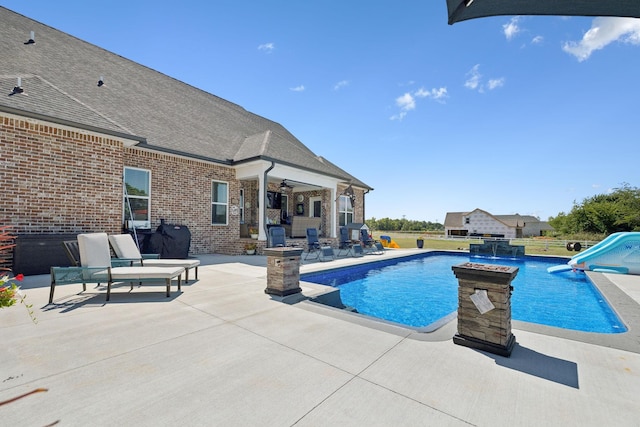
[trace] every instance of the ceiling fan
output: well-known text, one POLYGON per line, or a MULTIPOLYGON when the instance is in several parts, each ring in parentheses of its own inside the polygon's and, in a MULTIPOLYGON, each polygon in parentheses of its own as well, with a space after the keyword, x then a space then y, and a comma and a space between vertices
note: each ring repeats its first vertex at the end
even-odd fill
POLYGON ((286 191, 288 189, 293 188, 293 185, 289 185, 286 181, 286 179, 285 179, 281 182, 280 186, 280 190, 282 191, 286 191))

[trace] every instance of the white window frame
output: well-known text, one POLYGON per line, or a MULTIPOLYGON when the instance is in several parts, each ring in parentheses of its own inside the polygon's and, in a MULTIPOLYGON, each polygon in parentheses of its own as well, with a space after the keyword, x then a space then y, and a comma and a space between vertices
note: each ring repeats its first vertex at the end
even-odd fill
POLYGON ((126 229, 137 228, 151 228, 151 180, 152 178, 150 170, 146 169, 131 167, 126 166, 123 171, 123 206, 122 215, 125 226, 126 229), (146 189, 147 195, 145 196, 128 194, 126 190, 126 178, 128 170, 142 172, 146 173, 148 177, 147 182, 149 187, 146 189), (144 220, 131 220, 131 218, 127 216, 127 212, 132 200, 147 200, 147 218, 144 220))
POLYGON ((322 197, 320 196, 314 196, 309 198, 309 211, 308 216, 311 217, 315 217, 315 202, 320 202, 320 214, 318 217, 322 218, 322 197))
POLYGON ((351 197, 344 195, 340 195, 338 203, 338 222, 340 226, 345 226, 348 224, 353 222, 354 211, 351 202, 351 197), (351 221, 348 220, 349 214, 351 217, 351 221), (342 222, 344 219, 344 225, 342 222))
POLYGON ((229 221, 229 183, 225 181, 216 180, 212 180, 211 185, 211 225, 228 225, 229 221), (214 184, 224 184, 226 187, 226 200, 222 201, 214 201, 214 184), (225 219, 224 223, 214 223, 213 206, 224 206, 225 210, 225 219))

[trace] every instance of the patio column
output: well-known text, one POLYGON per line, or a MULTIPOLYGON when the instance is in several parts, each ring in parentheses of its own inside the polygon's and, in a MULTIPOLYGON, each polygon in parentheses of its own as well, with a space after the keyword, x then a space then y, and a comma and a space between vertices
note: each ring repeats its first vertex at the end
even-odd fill
POLYGON ((264 178, 262 175, 258 175, 258 211, 257 226, 259 235, 257 239, 262 241, 267 240, 267 236, 264 227, 264 222, 266 207, 266 191, 265 193, 266 183, 264 178))

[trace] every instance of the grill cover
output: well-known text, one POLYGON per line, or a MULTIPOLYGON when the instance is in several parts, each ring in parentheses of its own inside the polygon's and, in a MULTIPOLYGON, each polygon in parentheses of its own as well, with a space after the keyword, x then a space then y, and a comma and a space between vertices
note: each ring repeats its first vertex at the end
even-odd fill
POLYGON ((156 232, 150 235, 145 241, 145 253, 152 253, 159 254, 161 258, 184 259, 188 258, 191 239, 191 234, 187 226, 174 224, 167 224, 163 222, 156 230, 156 232))

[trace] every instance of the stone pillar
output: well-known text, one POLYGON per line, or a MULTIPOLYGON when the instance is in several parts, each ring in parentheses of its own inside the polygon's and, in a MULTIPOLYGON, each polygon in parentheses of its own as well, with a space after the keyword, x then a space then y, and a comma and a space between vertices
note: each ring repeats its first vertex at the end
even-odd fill
POLYGON ((468 262, 451 267, 459 283, 458 294, 458 332, 453 339, 454 343, 504 356, 509 357, 515 344, 515 337, 511 332, 511 282, 515 277, 519 269, 515 267, 473 263, 468 262))
POLYGON ((267 287, 264 293, 280 296, 285 296, 301 292, 299 285, 300 275, 300 261, 303 248, 279 247, 277 248, 266 248, 264 252, 267 257, 267 287))

